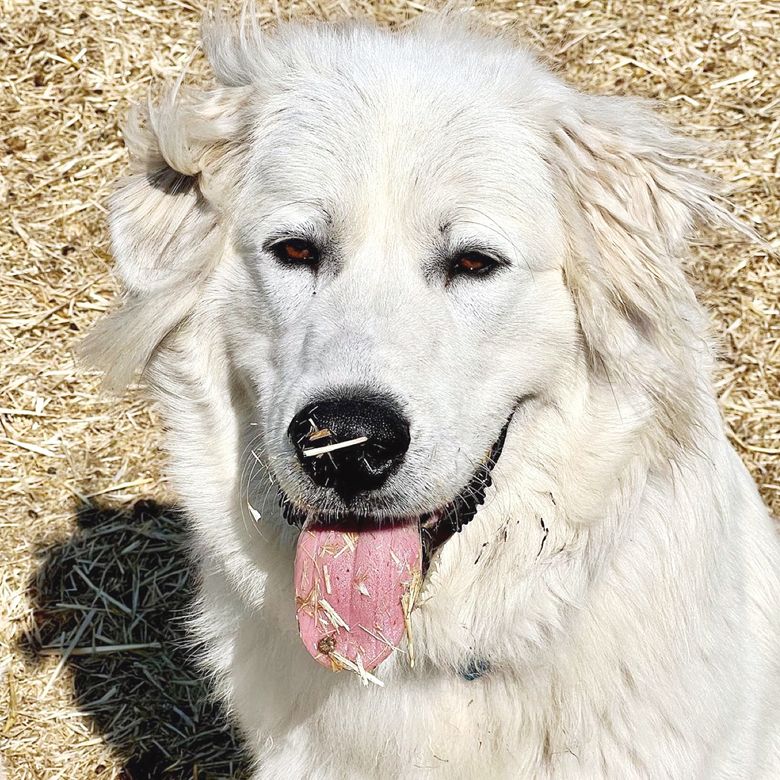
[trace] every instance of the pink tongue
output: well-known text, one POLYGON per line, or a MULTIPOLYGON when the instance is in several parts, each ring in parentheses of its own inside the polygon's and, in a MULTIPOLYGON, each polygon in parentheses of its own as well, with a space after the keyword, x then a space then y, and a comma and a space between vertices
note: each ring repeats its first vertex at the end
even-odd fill
POLYGON ((405 630, 405 606, 410 609, 408 593, 415 590, 421 578, 421 544, 418 526, 415 522, 368 531, 352 532, 317 527, 302 531, 298 542, 294 571, 297 616, 300 635, 308 652, 323 666, 340 669, 339 656, 370 671, 390 655, 399 644, 405 630))

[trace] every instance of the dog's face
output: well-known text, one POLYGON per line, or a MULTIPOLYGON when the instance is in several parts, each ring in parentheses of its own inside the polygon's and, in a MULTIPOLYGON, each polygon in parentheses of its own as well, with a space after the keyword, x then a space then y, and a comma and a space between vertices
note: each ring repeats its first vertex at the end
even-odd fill
POLYGON ((512 95, 479 87, 394 63, 365 76, 362 59, 295 85, 257 105, 242 181, 229 208, 234 213, 238 282, 233 281, 225 314, 232 354, 255 391, 262 453, 287 498, 303 512, 367 515, 366 522, 440 510, 462 494, 496 443, 512 413, 541 402, 555 402, 579 354, 574 305, 563 279, 562 227, 549 174, 512 95), (370 441, 317 456, 300 452, 366 435, 370 441), (371 90, 372 101, 361 105, 361 95, 371 90))
MULTIPOLYGON (((368 27, 284 27, 269 38, 216 28, 206 46, 219 83, 215 90, 170 98, 129 128, 128 139, 137 172, 123 182, 112 204, 112 235, 117 265, 130 299, 102 334, 113 372, 148 361, 154 381, 187 400, 170 404, 170 421, 187 442, 234 437, 242 457, 232 476, 236 492, 248 457, 260 460, 263 497, 278 491, 288 521, 347 522, 365 528, 400 522, 422 526, 434 547, 476 514, 505 440, 515 458, 551 470, 555 439, 573 442, 575 419, 597 426, 604 397, 622 426, 655 425, 677 441, 685 439, 696 399, 698 311, 676 257, 693 217, 722 218, 706 180, 682 165, 692 149, 641 106, 621 99, 588 97, 568 88, 526 53, 445 21, 393 33, 368 27), (544 413, 556 426, 533 426, 544 413), (242 403, 225 401, 240 386, 242 403)), ((181 443, 179 459, 191 466, 200 457, 181 443)))

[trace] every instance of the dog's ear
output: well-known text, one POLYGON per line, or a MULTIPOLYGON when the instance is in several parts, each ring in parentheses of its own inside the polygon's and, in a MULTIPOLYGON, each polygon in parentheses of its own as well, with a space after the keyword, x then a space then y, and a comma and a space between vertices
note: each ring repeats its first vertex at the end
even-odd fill
POLYGON ((707 374, 706 322, 684 273, 682 260, 688 235, 696 222, 725 223, 751 233, 726 210, 711 179, 696 169, 698 144, 675 133, 643 103, 631 99, 577 95, 561 102, 551 131, 553 145, 548 161, 560 180, 559 195, 570 243, 565 274, 576 305, 592 371, 629 383, 650 400, 667 430, 680 440, 695 417, 701 373, 707 374))
POLYGON ((157 346, 187 315, 195 303, 199 290, 223 252, 227 221, 222 211, 242 132, 242 112, 246 90, 221 87, 213 90, 184 92, 175 87, 156 105, 152 103, 132 111, 124 133, 131 164, 130 173, 121 180, 109 204, 110 233, 116 273, 123 289, 122 308, 100 322, 83 344, 83 351, 92 363, 106 372, 107 383, 119 388, 130 382, 138 370, 144 368, 157 346))

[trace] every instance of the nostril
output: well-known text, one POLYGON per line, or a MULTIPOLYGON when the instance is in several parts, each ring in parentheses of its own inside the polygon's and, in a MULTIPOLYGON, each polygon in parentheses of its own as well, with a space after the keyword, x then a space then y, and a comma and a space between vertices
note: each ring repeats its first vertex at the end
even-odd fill
POLYGON ((291 423, 288 432, 303 469, 317 485, 333 488, 343 496, 379 488, 400 464, 410 444, 409 424, 394 401, 387 397, 352 398, 329 398, 310 403, 298 412, 291 423))
POLYGON ((367 466, 376 471, 379 472, 392 466, 395 461, 399 456, 403 456, 408 448, 408 442, 402 443, 400 440, 398 445, 393 447, 375 443, 373 444, 369 441, 362 447, 362 454, 367 466))

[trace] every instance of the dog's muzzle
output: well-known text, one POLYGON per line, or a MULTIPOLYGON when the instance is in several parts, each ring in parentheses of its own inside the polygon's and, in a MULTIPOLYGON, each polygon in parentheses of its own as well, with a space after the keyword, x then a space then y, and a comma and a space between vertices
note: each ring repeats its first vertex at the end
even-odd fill
MULTIPOLYGON (((423 555, 423 571, 427 570, 434 554, 444 543, 473 519, 485 499, 487 490, 492 484, 492 472, 502 453, 513 412, 501 430, 498 437, 465 486, 450 503, 415 517, 384 518, 381 524, 389 526, 415 522, 419 525, 423 555)), ((375 526, 371 517, 348 513, 328 514, 304 507, 290 499, 280 488, 277 496, 285 519, 291 525, 302 527, 312 524, 337 527, 356 532, 375 526)), ((298 431, 302 431, 305 422, 307 432, 299 436, 297 450, 302 463, 308 459, 332 459, 340 451, 327 444, 318 444, 322 441, 334 442, 333 430, 324 427, 324 418, 316 412, 305 417, 302 412, 311 410, 306 406, 294 421, 298 431)), ((344 428, 350 447, 342 447, 342 451, 352 449, 351 459, 344 468, 346 473, 355 468, 353 459, 359 459, 363 442, 351 443, 363 437, 354 436, 359 431, 354 427, 344 428)), ((330 466, 310 467, 325 484, 325 476, 333 467, 332 462, 330 466)), ((408 446, 408 426, 402 437, 404 452, 408 446)), ((346 490, 348 496, 355 497, 357 490, 346 490)))
MULTIPOLYGON (((511 415, 495 442, 462 491, 448 505, 419 516, 373 518, 346 510, 336 516, 314 511, 304 512, 280 493, 286 519, 302 527, 297 544, 294 571, 296 617, 303 645, 318 663, 335 670, 349 668, 368 681, 371 671, 394 651, 406 633, 407 651, 412 658, 411 615, 426 571, 436 550, 474 518, 492 481, 491 473, 502 452, 511 415)), ((408 426, 402 426, 395 413, 379 415, 374 407, 358 404, 350 418, 339 403, 306 407, 290 429, 301 458, 330 458, 330 466, 308 467, 309 476, 320 484, 346 479, 342 474, 359 473, 360 480, 372 479, 377 465, 357 448, 379 443, 379 457, 384 468, 408 448, 408 426), (368 462, 361 467, 355 465, 362 457, 368 462), (331 443, 317 446, 319 440, 327 440, 331 443), (351 451, 348 457, 340 451, 351 451)))

